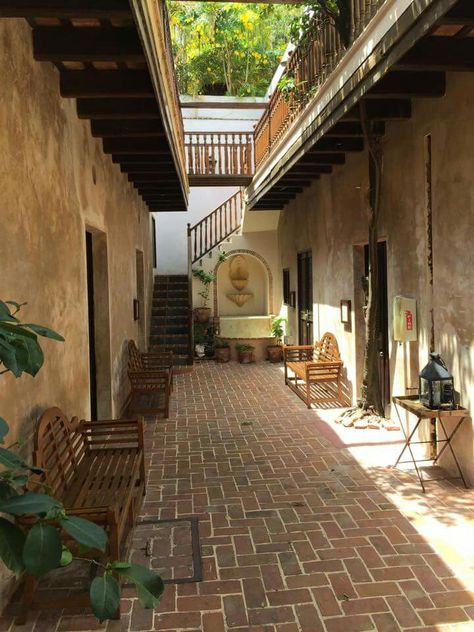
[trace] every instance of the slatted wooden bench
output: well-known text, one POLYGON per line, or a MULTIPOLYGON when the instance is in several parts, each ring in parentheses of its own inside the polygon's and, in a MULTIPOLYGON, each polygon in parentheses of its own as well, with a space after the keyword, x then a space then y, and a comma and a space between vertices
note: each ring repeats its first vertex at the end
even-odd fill
POLYGON ((147 414, 163 414, 166 419, 169 415, 169 404, 173 383, 173 352, 163 352, 141 353, 132 339, 128 344, 129 357, 128 362, 128 373, 131 389, 130 408, 134 413, 147 414))
MULTIPOLYGON (((59 408, 48 408, 40 418, 35 435, 34 465, 45 470, 43 474, 33 477, 31 489, 38 492, 38 483, 48 486, 50 495, 63 503, 69 515, 85 518, 103 527, 108 535, 107 558, 113 560, 127 559, 133 528, 137 519, 145 492, 145 477, 143 419, 85 421, 73 416, 70 420, 59 408)), ((31 605, 42 608, 58 606, 58 596, 51 593, 50 598, 41 591, 41 598, 34 599, 37 580, 26 575, 23 601, 26 612, 31 605)), ((67 597, 61 598, 61 607, 88 605, 88 594, 71 596, 69 603, 67 597)))
POLYGON ((315 345, 300 345, 284 346, 284 359, 285 383, 306 403, 308 408, 313 404, 342 402, 342 386, 341 382, 343 362, 340 357, 337 341, 333 334, 326 332, 320 341, 316 341, 315 345), (332 384, 332 388, 327 387, 332 384))

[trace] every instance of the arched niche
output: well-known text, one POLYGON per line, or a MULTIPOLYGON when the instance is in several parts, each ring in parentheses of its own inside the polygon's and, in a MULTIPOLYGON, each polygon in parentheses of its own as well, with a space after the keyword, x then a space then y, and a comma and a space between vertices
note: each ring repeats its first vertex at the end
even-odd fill
POLYGON ((238 249, 228 253, 228 257, 222 262, 218 262, 214 270, 215 277, 214 286, 214 315, 219 316, 265 316, 273 313, 273 281, 271 271, 265 259, 253 250, 238 249), (248 272, 248 278, 246 287, 240 290, 233 286, 230 274, 232 259, 239 255, 245 258, 248 272), (240 306, 230 299, 229 294, 253 294, 244 304, 240 306))

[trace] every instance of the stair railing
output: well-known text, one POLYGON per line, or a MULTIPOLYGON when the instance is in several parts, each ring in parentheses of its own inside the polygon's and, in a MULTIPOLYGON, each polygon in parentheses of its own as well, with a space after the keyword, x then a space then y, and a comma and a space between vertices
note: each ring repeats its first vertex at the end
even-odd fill
POLYGON ((188 246, 188 364, 194 364, 194 328, 193 305, 193 276, 192 271, 191 248, 191 224, 188 222, 188 236, 187 240, 188 246))
POLYGON ((207 254, 240 228, 242 220, 242 210, 243 200, 241 191, 240 190, 199 222, 193 226, 188 225, 188 246, 190 255, 189 260, 191 265, 207 254))

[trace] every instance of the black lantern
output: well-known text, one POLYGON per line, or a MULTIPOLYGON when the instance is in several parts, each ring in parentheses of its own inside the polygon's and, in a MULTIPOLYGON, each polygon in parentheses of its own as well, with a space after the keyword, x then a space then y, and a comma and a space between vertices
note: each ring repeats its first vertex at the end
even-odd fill
POLYGON ((430 360, 421 372, 419 376, 419 392, 420 402, 425 406, 431 409, 451 408, 455 408, 455 401, 454 382, 453 377, 447 368, 444 362, 438 353, 430 353, 430 360))

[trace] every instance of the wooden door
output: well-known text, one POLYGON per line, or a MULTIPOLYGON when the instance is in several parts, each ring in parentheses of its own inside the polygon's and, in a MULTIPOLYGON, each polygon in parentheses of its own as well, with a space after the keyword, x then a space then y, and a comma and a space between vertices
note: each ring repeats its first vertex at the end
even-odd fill
MULTIPOLYGON (((388 312, 387 271, 387 251, 386 242, 379 242, 377 253, 378 279, 378 308, 377 331, 377 340, 379 356, 379 371, 382 403, 386 405, 390 403, 390 379, 389 356, 388 312)), ((364 256, 365 272, 366 278, 368 278, 369 268, 369 255, 368 244, 364 248, 364 256)))
POLYGON ((311 251, 298 253, 297 265, 298 273, 298 330, 299 344, 313 344, 313 318, 312 265, 312 255, 311 251))
POLYGON ((98 408, 97 401, 97 374, 96 351, 95 324, 94 293, 94 276, 93 253, 93 236, 91 232, 86 231, 86 256, 87 278, 88 323, 89 343, 89 363, 90 385, 90 399, 91 419, 96 421, 98 408))

